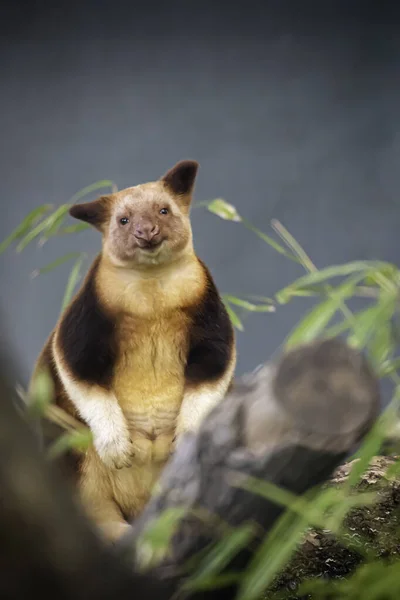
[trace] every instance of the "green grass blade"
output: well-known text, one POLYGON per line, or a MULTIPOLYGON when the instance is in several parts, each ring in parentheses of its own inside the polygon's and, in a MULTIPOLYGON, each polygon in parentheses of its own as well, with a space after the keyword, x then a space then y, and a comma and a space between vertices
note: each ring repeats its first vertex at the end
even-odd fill
POLYGON ((59 229, 57 233, 57 235, 69 234, 73 233, 77 233, 92 228, 90 227, 92 226, 87 223, 79 223, 71 225, 59 229))
POLYGON ((54 384, 48 368, 42 368, 37 372, 32 380, 29 392, 29 396, 28 413, 36 417, 40 417, 44 415, 49 404, 53 402, 54 398, 54 384))
POLYGON ((212 585, 213 578, 219 575, 222 571, 229 563, 241 550, 249 545, 255 534, 255 528, 254 524, 245 524, 236 528, 230 534, 225 534, 221 540, 209 551, 198 568, 195 573, 193 573, 185 584, 183 589, 194 590, 205 589, 212 585))
POLYGON ((311 271, 315 271, 316 267, 315 266, 299 243, 297 241, 279 221, 274 218, 271 223, 273 228, 297 257, 306 270, 311 271))
POLYGON ((239 586, 239 592, 237 596, 237 600, 260 600, 262 592, 271 584, 278 573, 287 563, 295 551, 307 527, 307 520, 287 510, 280 518, 269 534, 260 546, 254 557, 250 562, 244 574, 239 586))
POLYGON ((394 358, 394 359, 383 362, 379 367, 379 377, 382 378, 386 376, 390 375, 396 372, 400 369, 400 357, 399 357, 394 358))
POLYGON ((392 334, 392 330, 390 316, 386 321, 382 321, 380 325, 376 327, 375 331, 373 332, 371 341, 368 347, 369 355, 376 369, 379 369, 380 365, 391 355, 394 349, 394 344, 392 334))
POLYGON ((100 180, 93 183, 83 188, 73 195, 70 199, 69 204, 73 204, 80 200, 89 194, 104 188, 111 188, 111 192, 115 191, 117 187, 115 183, 111 180, 100 180))
POLYGON ((45 204, 33 209, 5 240, 2 241, 0 245, 0 255, 15 241, 20 238, 24 236, 35 223, 45 214, 52 208, 52 204, 45 204))
MULTIPOLYGON (((115 187, 115 183, 110 180, 102 180, 87 186, 78 192, 73 196, 68 204, 70 206, 78 201, 83 199, 88 194, 106 187, 115 187)), ((67 216, 67 212, 62 212, 58 217, 46 231, 41 240, 43 243, 51 237, 53 237, 58 234, 61 227, 64 221, 67 216)), ((86 224, 79 223, 81 224, 71 226, 69 227, 74 227, 79 231, 90 226, 86 224)))
POLYGON ((274 250, 283 255, 289 259, 300 264, 300 260, 275 240, 260 230, 245 218, 242 218, 242 222, 245 227, 257 235, 261 239, 274 249, 274 250))
POLYGON ((332 278, 350 275, 354 273, 361 273, 365 274, 387 267, 388 263, 376 261, 354 261, 348 263, 330 266, 323 269, 311 272, 297 279, 293 283, 279 291, 275 296, 279 303, 286 303, 292 296, 294 292, 300 289, 320 283, 325 282, 332 278))
POLYGON ((83 428, 80 430, 68 431, 59 436, 55 442, 48 449, 47 455, 50 460, 53 460, 64 454, 69 450, 74 449, 79 452, 85 452, 90 446, 92 444, 93 438, 91 431, 87 428, 83 428))
POLYGON ((50 272, 59 266, 67 262, 72 259, 80 256, 82 254, 79 252, 71 252, 53 261, 45 266, 35 270, 32 274, 32 278, 50 272))
MULTIPOLYGON (((387 291, 385 290, 381 292, 380 297, 377 303, 365 310, 353 316, 353 321, 352 326, 353 330, 352 334, 348 337, 348 343, 359 349, 364 348, 368 341, 382 325, 387 325, 394 314, 397 306, 397 298, 398 292, 394 290, 387 291)), ((380 348, 374 348, 377 350, 380 348)))
POLYGON ((77 260, 73 266, 69 276, 66 288, 63 299, 62 304, 61 312, 63 312, 70 302, 74 293, 76 286, 80 276, 81 269, 85 255, 81 253, 77 260))
POLYGON ((136 543, 136 553, 140 571, 141 570, 147 569, 155 566, 167 556, 169 552, 170 542, 178 527, 179 523, 187 513, 187 509, 183 507, 172 507, 163 511, 159 517, 149 522, 144 530, 139 537, 136 543))
POLYGON ((348 330, 351 329, 352 323, 352 321, 348 320, 343 320, 337 324, 330 327, 324 332, 325 337, 330 338, 335 337, 348 330))
POLYGON ((233 304, 250 312, 274 312, 276 307, 271 304, 255 304, 250 302, 246 300, 243 300, 234 296, 224 294, 223 297, 229 304, 233 304))
POLYGON ((69 204, 65 204, 60 206, 49 216, 40 223, 25 236, 17 246, 17 252, 21 252, 35 239, 43 232, 50 228, 60 217, 68 212, 70 206, 69 204))
POLYGON ((240 331, 244 331, 243 325, 240 319, 237 314, 230 306, 227 302, 224 302, 225 306, 225 307, 233 325, 235 327, 240 331))
POLYGON ((320 334, 331 320, 341 306, 344 299, 352 295, 354 291, 355 287, 361 276, 352 278, 336 288, 330 293, 330 297, 312 309, 300 323, 295 328, 288 337, 285 344, 288 349, 298 344, 310 342, 320 334))

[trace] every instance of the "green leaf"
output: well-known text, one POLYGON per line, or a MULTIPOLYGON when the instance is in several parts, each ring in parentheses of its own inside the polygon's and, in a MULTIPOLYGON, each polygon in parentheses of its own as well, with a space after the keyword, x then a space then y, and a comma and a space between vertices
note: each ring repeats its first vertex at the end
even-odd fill
POLYGON ((40 234, 48 229, 62 216, 68 212, 70 206, 69 204, 65 204, 60 206, 49 216, 40 223, 25 236, 17 246, 17 252, 20 252, 25 249, 27 245, 40 235, 40 234))
POLYGON ((278 573, 287 563, 295 551, 307 527, 307 520, 303 517, 294 514, 290 511, 286 511, 279 519, 266 538, 259 547, 254 557, 250 562, 244 574, 239 586, 239 592, 237 596, 237 600, 259 600, 263 591, 271 584, 278 573))
POLYGON ((297 241, 281 223, 277 219, 272 219, 271 224, 274 229, 298 259, 305 269, 309 271, 314 271, 315 267, 305 251, 297 241))
MULTIPOLYGON (((384 277, 390 281, 394 281, 398 275, 399 272, 397 266, 389 263, 387 263, 386 266, 379 270, 379 275, 384 277)), ((380 283, 378 279, 377 281, 376 273, 372 272, 366 276, 365 281, 366 284, 375 286, 380 283)))
POLYGON ((76 233, 92 228, 90 227, 92 226, 87 223, 79 223, 71 225, 59 229, 57 233, 59 235, 75 233, 76 233))
POLYGON ((177 529, 180 522, 187 512, 187 509, 182 507, 175 507, 164 510, 158 518, 150 522, 138 538, 136 545, 136 551, 139 567, 143 569, 154 567, 168 555, 170 542, 177 529))
POLYGON ((325 334, 324 332, 325 337, 330 338, 335 337, 348 330, 351 329, 352 323, 350 320, 344 320, 334 325, 333 325, 327 329, 326 328, 325 334))
POLYGON ((343 284, 332 290, 328 299, 319 304, 311 310, 301 322, 294 329, 286 340, 286 347, 290 348, 298 344, 310 342, 320 334, 333 317, 342 304, 344 299, 353 294, 355 287, 361 276, 359 276, 348 279, 343 284))
MULTIPOLYGON (((376 326, 375 331, 373 332, 371 341, 368 346, 369 356, 377 369, 387 358, 392 352, 394 348, 394 342, 393 344, 390 316, 386 321, 376 326)), ((394 310, 395 306, 393 306, 394 310)))
POLYGON ((70 302, 74 293, 75 288, 80 276, 80 272, 85 255, 81 253, 71 270, 67 284, 63 299, 62 304, 61 312, 63 312, 66 308, 70 302))
POLYGON ((213 578, 217 577, 235 556, 244 548, 249 545, 255 534, 255 524, 245 524, 236 528, 228 534, 225 534, 221 540, 209 551, 196 571, 183 586, 186 590, 191 590, 208 589, 212 583, 213 578))
POLYGON ((13 242, 25 235, 32 226, 47 212, 52 208, 52 204, 46 204, 38 207, 32 210, 7 238, 1 242, 0 247, 0 254, 4 252, 13 242))
MULTIPOLYGON (((388 325, 388 323, 394 314, 397 304, 397 291, 382 291, 379 299, 377 303, 354 316, 352 326, 353 332, 348 338, 348 343, 356 348, 361 349, 366 345, 368 341, 378 330, 382 326, 388 325)), ((379 336, 375 348, 376 356, 380 355, 384 355, 383 349, 379 345, 379 336)), ((384 351, 391 351, 388 347, 384 351)))
POLYGON ((71 252, 53 261, 47 265, 43 267, 32 272, 32 278, 49 272, 72 259, 78 257, 82 254, 78 252, 71 252))
POLYGON ((386 268, 388 263, 376 261, 355 261, 339 265, 335 265, 309 273, 301 277, 288 286, 279 291, 275 296, 278 302, 282 304, 287 302, 299 289, 305 288, 328 280, 334 277, 346 276, 355 273, 363 273, 365 278, 366 274, 386 268))
POLYGON ((261 239, 273 248, 274 250, 290 259, 295 262, 300 263, 301 261, 295 256, 280 244, 272 238, 260 230, 256 227, 250 222, 246 219, 242 218, 242 222, 245 227, 257 235, 261 239))
POLYGON ((80 430, 68 431, 58 437, 56 441, 52 444, 48 450, 48 459, 53 460, 70 450, 73 449, 79 452, 85 452, 91 445, 93 441, 93 435, 89 428, 83 428, 80 430))
POLYGON ((222 199, 216 199, 207 204, 208 210, 212 213, 218 216, 223 219, 238 222, 242 220, 235 207, 222 199))
MULTIPOLYGON (((220 589, 225 587, 230 586, 239 582, 241 577, 241 573, 227 572, 221 575, 206 577, 202 578, 201 582, 196 583, 195 589, 199 591, 203 591, 220 589)), ((190 585, 190 578, 187 582, 182 585, 182 589, 193 589, 190 585)))
POLYGON ((231 308, 227 302, 225 302, 225 307, 227 311, 233 325, 235 327, 240 331, 244 331, 243 325, 241 321, 235 311, 231 308))
POLYGON ((42 368, 34 375, 29 391, 29 405, 28 409, 31 414, 35 416, 43 416, 47 407, 54 399, 54 384, 48 368, 42 368))
POLYGON ((271 304, 274 304, 274 299, 268 297, 257 295, 247 295, 248 298, 259 302, 271 304))
POLYGON ((238 306, 248 311, 253 312, 274 312, 276 307, 271 304, 257 304, 251 303, 245 300, 243 300, 234 296, 224 294, 223 297, 228 303, 238 306))
MULTIPOLYGON (((110 180, 102 180, 87 186, 75 194, 68 203, 69 207, 78 201, 84 198, 88 194, 103 188, 108 187, 116 187, 114 183, 110 180)), ((50 227, 46 230, 45 235, 42 236, 41 241, 43 243, 51 237, 53 237, 58 234, 62 224, 67 216, 67 212, 62 212, 50 227)), ((81 224, 70 226, 70 227, 80 228, 77 231, 91 227, 87 224, 81 224)))
POLYGON ((80 200, 89 194, 103 188, 110 188, 113 193, 117 187, 115 183, 111 180, 100 180, 93 183, 83 188, 73 195, 70 200, 70 204, 73 204, 80 200))
POLYGON ((68 209, 60 211, 60 212, 50 225, 45 228, 44 232, 39 241, 39 245, 43 245, 49 238, 55 236, 66 218, 70 207, 68 204, 68 209))
POLYGON ((384 362, 380 365, 379 370, 379 377, 382 378, 391 374, 394 373, 400 369, 400 357, 396 357, 396 358, 384 362))

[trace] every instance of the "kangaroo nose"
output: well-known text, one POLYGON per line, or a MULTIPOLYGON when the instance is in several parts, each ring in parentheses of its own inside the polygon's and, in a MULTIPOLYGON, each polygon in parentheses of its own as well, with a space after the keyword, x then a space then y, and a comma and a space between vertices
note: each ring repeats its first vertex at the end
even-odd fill
POLYGON ((142 239, 146 241, 151 241, 155 236, 159 234, 160 231, 158 225, 146 224, 141 224, 136 227, 134 235, 138 239, 142 239))

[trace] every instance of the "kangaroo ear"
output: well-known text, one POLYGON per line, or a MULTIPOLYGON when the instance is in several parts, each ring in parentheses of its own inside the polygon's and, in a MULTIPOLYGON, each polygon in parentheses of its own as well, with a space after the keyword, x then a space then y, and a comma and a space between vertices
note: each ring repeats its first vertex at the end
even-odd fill
POLYGON ((93 226, 100 231, 102 231, 104 226, 109 219, 110 213, 110 197, 106 196, 103 196, 98 199, 91 202, 73 205, 69 210, 69 213, 72 217, 85 222, 93 226))
POLYGON ((185 160, 179 162, 162 177, 161 179, 174 195, 186 197, 186 203, 189 204, 191 199, 191 193, 192 193, 199 165, 196 161, 190 160, 185 160))

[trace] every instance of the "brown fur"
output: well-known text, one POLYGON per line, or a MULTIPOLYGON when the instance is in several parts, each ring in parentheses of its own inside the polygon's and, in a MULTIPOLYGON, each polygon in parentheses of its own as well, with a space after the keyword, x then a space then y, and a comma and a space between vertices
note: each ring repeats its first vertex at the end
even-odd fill
POLYGON ((103 233, 103 252, 94 262, 78 294, 64 313, 41 353, 34 372, 47 365, 55 383, 56 403, 77 418, 87 422, 100 440, 80 459, 73 457, 80 495, 88 511, 110 539, 114 539, 127 529, 127 522, 141 511, 172 449, 175 436, 199 425, 203 409, 222 398, 233 377, 235 354, 233 330, 210 274, 193 250, 189 210, 197 163, 185 160, 172 169, 160 181, 137 186, 71 209, 71 214, 92 224, 103 233))

